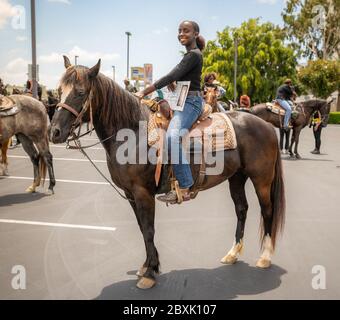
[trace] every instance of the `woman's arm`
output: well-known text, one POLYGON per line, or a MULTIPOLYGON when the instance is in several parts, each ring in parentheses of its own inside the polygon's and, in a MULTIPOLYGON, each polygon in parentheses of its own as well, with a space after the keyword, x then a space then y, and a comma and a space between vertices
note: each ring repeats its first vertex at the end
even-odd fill
MULTIPOLYGON (((180 79, 186 74, 191 71, 194 66, 199 62, 199 55, 191 50, 185 55, 180 63, 167 75, 163 77, 157 81, 152 85, 141 91, 136 94, 137 97, 142 98, 153 92, 158 89, 160 89, 166 86, 171 86, 172 83, 180 79)), ((168 89, 173 90, 174 88, 173 86, 168 89)))

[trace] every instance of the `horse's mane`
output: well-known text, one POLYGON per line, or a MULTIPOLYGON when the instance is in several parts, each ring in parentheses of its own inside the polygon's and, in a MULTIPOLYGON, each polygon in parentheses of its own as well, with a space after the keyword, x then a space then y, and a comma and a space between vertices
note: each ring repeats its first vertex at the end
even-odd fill
POLYGON ((304 107, 310 108, 319 109, 327 103, 327 101, 322 99, 310 99, 312 100, 308 100, 301 103, 304 107))
POLYGON ((98 74, 96 78, 90 80, 87 74, 89 69, 86 67, 79 66, 75 67, 70 67, 63 76, 61 83, 65 85, 75 85, 79 81, 83 82, 88 90, 92 90, 92 106, 94 112, 99 112, 100 119, 105 127, 110 131, 117 131, 124 128, 138 129, 139 121, 146 119, 142 111, 139 100, 134 96, 119 86, 119 85, 109 78, 102 74, 98 74))

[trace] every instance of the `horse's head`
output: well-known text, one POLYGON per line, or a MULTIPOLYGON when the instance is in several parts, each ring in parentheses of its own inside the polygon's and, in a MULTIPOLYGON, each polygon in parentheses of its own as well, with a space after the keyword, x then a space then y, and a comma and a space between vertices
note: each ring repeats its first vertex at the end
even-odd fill
POLYGON ((326 127, 328 123, 329 117, 329 113, 331 109, 331 105, 334 99, 333 98, 329 98, 326 100, 317 100, 316 106, 316 110, 320 111, 321 115, 321 121, 323 126, 326 127))
POLYGON ((218 92, 218 88, 216 87, 206 87, 205 92, 205 99, 206 103, 213 107, 216 105, 217 101, 218 92))
POLYGON ((60 102, 57 106, 57 109, 51 122, 50 139, 53 143, 62 143, 66 141, 70 134, 72 129, 73 129, 83 121, 88 120, 88 102, 90 99, 92 84, 99 72, 100 68, 101 60, 93 67, 89 68, 81 66, 72 66, 69 59, 64 55, 64 63, 66 71, 61 80, 58 91, 60 95, 60 102))
POLYGON ((330 97, 332 98, 328 98, 322 105, 321 103, 320 112, 322 116, 322 124, 325 128, 327 126, 329 119, 329 112, 330 114, 331 105, 334 100, 334 98, 330 97))

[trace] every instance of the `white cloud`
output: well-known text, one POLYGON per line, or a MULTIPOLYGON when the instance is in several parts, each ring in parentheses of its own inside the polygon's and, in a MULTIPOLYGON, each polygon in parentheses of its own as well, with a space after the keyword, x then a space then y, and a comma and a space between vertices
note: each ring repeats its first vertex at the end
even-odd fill
POLYGON ((16 58, 8 63, 5 68, 5 72, 6 71, 14 73, 18 73, 27 72, 27 66, 29 62, 26 60, 22 58, 16 58))
MULTIPOLYGON (((90 52, 80 48, 81 47, 75 46, 66 54, 73 62, 74 57, 76 56, 80 57, 78 59, 79 64, 84 64, 96 62, 101 58, 103 61, 107 62, 111 62, 120 58, 120 55, 115 53, 109 54, 111 53, 94 52, 90 52)), ((48 55, 43 55, 38 58, 39 63, 60 63, 63 61, 62 58, 63 54, 54 52, 48 55)))
POLYGON ((257 0, 257 2, 263 4, 267 4, 272 5, 277 3, 277 0, 257 0))
POLYGON ((16 39, 16 41, 22 42, 27 40, 27 37, 25 36, 17 36, 16 39))
POLYGON ((0 0, 0 29, 2 29, 6 24, 8 19, 15 16, 17 14, 17 10, 10 4, 8 0, 0 0))
POLYGON ((168 33, 169 31, 170 30, 166 27, 164 27, 160 29, 156 29, 152 31, 153 34, 160 35, 164 33, 168 33))
POLYGON ((1 74, 5 83, 15 84, 18 85, 23 84, 26 82, 27 78, 28 67, 29 61, 24 59, 24 58, 19 57, 9 62, 5 67, 1 74))
POLYGON ((68 0, 48 0, 48 2, 62 3, 63 4, 71 5, 71 2, 68 0))

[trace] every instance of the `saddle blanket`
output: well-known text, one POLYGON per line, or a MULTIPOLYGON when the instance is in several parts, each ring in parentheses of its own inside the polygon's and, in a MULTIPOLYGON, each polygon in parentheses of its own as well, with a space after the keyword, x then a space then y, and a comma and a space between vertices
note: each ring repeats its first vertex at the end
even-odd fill
MULTIPOLYGON (((183 145, 186 146, 188 142, 192 142, 192 138, 196 142, 203 144, 209 151, 214 152, 228 150, 232 150, 237 148, 237 143, 235 131, 232 123, 229 117, 224 113, 211 113, 207 119, 195 123, 189 133, 183 141, 183 145)), ((165 132, 157 126, 157 113, 150 115, 148 126, 148 143, 150 147, 155 146, 158 148, 157 144, 163 144, 165 132)))
POLYGON ((286 112, 281 106, 276 103, 266 103, 267 110, 268 110, 275 114, 279 114, 283 116, 284 116, 286 112))

